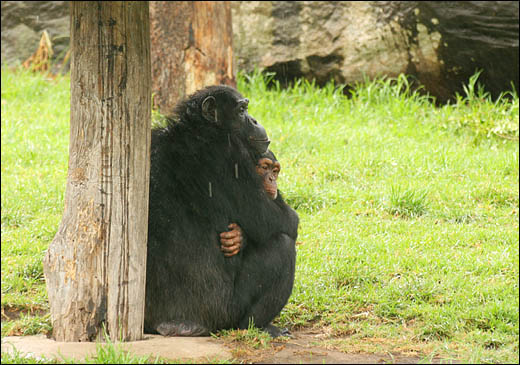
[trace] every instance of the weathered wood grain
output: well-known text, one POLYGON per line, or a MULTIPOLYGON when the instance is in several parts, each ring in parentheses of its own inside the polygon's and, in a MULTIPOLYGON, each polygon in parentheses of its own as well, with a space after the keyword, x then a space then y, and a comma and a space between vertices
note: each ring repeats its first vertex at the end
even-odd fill
POLYGON ((53 337, 59 341, 92 341, 103 338, 103 325, 113 340, 120 339, 127 341, 141 339, 143 331, 148 207, 151 103, 150 39, 148 2, 97 2, 80 1, 71 3, 71 113, 68 178, 65 197, 65 209, 58 231, 44 258, 44 266, 53 326, 53 337))
POLYGON ((208 85, 224 84, 236 87, 236 83, 233 68, 232 30, 231 7, 229 1, 198 1, 194 2, 186 1, 154 1, 150 3, 152 79, 152 91, 154 95, 154 106, 159 108, 162 114, 170 114, 179 100, 208 85))

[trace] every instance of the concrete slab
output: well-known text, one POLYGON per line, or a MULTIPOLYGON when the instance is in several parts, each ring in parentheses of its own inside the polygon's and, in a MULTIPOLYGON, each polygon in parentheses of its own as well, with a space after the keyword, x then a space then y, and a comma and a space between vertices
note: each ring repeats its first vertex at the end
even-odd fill
MULTIPOLYGON (((126 350, 138 356, 151 355, 154 357, 159 356, 168 359, 199 360, 228 360, 232 358, 230 351, 222 344, 210 337, 165 337, 158 335, 145 335, 145 340, 119 343, 126 350)), ((56 358, 61 359, 64 357, 68 359, 83 360, 87 355, 91 356, 96 353, 96 343, 82 342, 57 342, 42 335, 35 336, 7 336, 2 338, 1 345, 1 352, 12 352, 14 348, 19 351, 37 358, 43 355, 47 358, 56 358)))

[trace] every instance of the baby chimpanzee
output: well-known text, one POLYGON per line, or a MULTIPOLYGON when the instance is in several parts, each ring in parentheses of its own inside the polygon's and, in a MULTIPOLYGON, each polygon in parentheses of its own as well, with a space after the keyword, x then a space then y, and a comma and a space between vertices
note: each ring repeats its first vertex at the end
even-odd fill
MULTIPOLYGON (((255 170, 262 179, 264 188, 266 192, 273 200, 277 198, 278 194, 277 181, 281 166, 272 151, 268 150, 260 156, 255 170)), ((242 231, 236 223, 232 223, 227 227, 231 230, 220 234, 221 240, 221 249, 224 254, 224 256, 229 257, 236 255, 242 246, 242 231)))

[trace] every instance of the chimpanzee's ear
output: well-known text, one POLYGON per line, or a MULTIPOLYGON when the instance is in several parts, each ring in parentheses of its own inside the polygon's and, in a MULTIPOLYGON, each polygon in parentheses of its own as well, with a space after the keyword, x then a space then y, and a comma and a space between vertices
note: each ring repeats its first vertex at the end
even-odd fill
POLYGON ((217 123, 218 123, 217 107, 216 100, 213 96, 208 96, 203 100, 202 105, 202 114, 205 119, 212 122, 217 123))

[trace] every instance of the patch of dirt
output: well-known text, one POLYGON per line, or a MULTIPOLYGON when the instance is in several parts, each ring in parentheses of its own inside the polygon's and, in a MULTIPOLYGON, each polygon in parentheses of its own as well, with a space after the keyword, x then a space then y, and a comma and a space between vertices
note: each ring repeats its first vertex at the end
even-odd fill
MULTIPOLYGON (((339 351, 330 349, 317 345, 323 338, 323 333, 315 330, 305 330, 297 332, 293 332, 291 338, 282 340, 273 340, 267 348, 263 349, 252 350, 240 344, 234 343, 227 344, 235 358, 243 363, 264 364, 371 364, 384 363, 415 364, 426 361, 424 357, 414 356, 408 356, 401 354, 394 353, 378 354, 356 353, 346 353, 339 351)), ((428 359, 428 363, 436 364, 443 363, 458 363, 451 360, 436 358, 432 359, 428 359)))
POLYGON ((22 308, 7 306, 1 308, 1 316, 2 320, 12 321, 16 320, 20 318, 22 313, 25 314, 43 316, 48 313, 49 313, 48 309, 34 308, 22 308))

